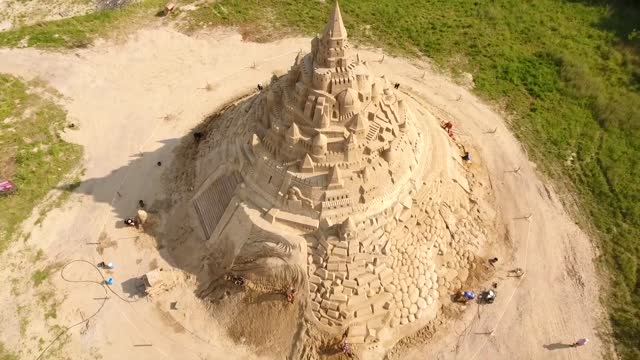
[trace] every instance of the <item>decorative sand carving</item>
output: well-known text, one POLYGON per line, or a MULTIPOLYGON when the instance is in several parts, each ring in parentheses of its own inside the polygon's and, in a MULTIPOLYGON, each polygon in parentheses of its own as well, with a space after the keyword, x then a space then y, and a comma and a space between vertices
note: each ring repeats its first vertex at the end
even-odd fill
POLYGON ((423 181, 431 173, 441 173, 442 169, 431 167, 425 148, 429 138, 443 134, 426 134, 416 126, 416 117, 404 98, 387 79, 373 75, 366 63, 351 53, 340 10, 337 3, 321 35, 312 40, 310 54, 298 54, 290 71, 238 108, 229 109, 216 120, 220 124, 201 146, 196 182, 201 184, 193 200, 194 215, 211 252, 208 267, 213 279, 226 272, 248 277, 250 285, 265 278, 256 268, 270 268, 274 290, 292 286, 303 289, 306 318, 315 326, 329 333, 340 333, 349 327, 349 341, 354 344, 373 343, 400 338, 408 324, 423 325, 434 318, 440 306, 440 297, 460 288, 468 276, 474 255, 469 246, 483 246, 486 232, 466 213, 443 201, 442 190, 457 202, 468 202, 468 194, 451 183, 460 182, 462 166, 452 159, 446 160, 450 179, 445 186, 423 181), (278 273, 290 273, 286 280, 278 278, 278 273))

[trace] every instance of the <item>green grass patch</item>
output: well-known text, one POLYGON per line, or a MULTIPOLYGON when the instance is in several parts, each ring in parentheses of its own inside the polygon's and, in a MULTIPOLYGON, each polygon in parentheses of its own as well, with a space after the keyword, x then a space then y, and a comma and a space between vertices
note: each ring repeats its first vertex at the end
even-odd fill
POLYGON ((32 275, 32 281, 34 285, 34 286, 38 287, 40 285, 49 278, 50 272, 48 269, 42 269, 44 270, 39 270, 35 271, 32 275))
MULTIPOLYGON (((512 0, 475 1, 465 0, 434 1, 416 0, 351 0, 340 3, 350 36, 358 41, 381 46, 396 54, 427 55, 452 73, 467 72, 474 74, 477 94, 504 107, 507 112, 516 114, 511 128, 527 146, 529 153, 555 181, 577 194, 581 212, 595 228, 603 254, 602 262, 610 271, 610 291, 604 304, 609 306, 618 353, 625 359, 640 359, 640 289, 639 277, 640 245, 640 55, 640 9, 637 3, 620 1, 512 0)), ((332 4, 308 0, 222 0, 204 6, 188 15, 185 27, 192 30, 209 26, 239 26, 242 33, 258 40, 289 29, 311 35, 321 31, 332 4)))
POLYGON ((80 146, 63 141, 59 134, 65 126, 66 112, 50 100, 30 89, 28 84, 13 76, 0 74, 0 177, 14 180, 19 190, 12 195, 0 197, 0 252, 5 249, 10 240, 14 239, 20 225, 31 213, 34 207, 53 189, 62 181, 65 175, 79 164, 82 152, 80 146))
POLYGON ((74 48, 87 46, 100 37, 112 33, 117 29, 124 29, 140 19, 151 19, 156 12, 164 7, 166 0, 143 0, 126 6, 99 11, 85 15, 30 25, 4 32, 0 32, 0 47, 19 47, 17 46, 44 48, 74 48))
POLYGON ((18 356, 6 349, 4 345, 0 341, 0 360, 19 360, 18 356))

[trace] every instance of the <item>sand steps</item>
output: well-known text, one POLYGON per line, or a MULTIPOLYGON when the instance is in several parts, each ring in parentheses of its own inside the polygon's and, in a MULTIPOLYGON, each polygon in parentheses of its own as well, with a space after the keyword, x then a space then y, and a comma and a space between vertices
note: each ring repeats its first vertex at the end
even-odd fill
POLYGON ((215 230, 226 209, 234 194, 239 181, 235 175, 223 175, 211 183, 208 188, 199 195, 194 201, 194 206, 201 225, 208 239, 215 230))

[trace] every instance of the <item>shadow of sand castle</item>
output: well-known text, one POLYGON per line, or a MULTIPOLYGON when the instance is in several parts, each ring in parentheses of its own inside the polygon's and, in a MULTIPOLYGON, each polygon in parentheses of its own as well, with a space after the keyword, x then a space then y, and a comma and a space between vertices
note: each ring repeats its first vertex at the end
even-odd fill
MULTIPOLYGON (((124 219, 135 216, 140 207, 139 200, 143 201, 144 205, 143 209, 149 213, 149 221, 142 230, 156 237, 159 253, 171 266, 187 271, 192 272, 194 268, 173 259, 171 255, 172 245, 170 241, 157 232, 156 228, 162 228, 162 216, 176 199, 172 197, 171 191, 176 191, 171 182, 174 169, 174 151, 181 142, 193 141, 193 135, 189 134, 183 138, 168 139, 160 141, 161 146, 154 150, 140 153, 131 156, 127 164, 113 170, 103 177, 90 178, 82 181, 73 192, 90 196, 94 202, 110 205, 110 212, 104 221, 104 231, 124 228, 124 219)), ((85 219, 97 223, 102 224, 103 219, 85 219)), ((84 221, 79 219, 75 221, 84 221)))
MULTIPOLYGON (((104 230, 124 228, 124 219, 135 216, 140 207, 139 200, 145 204, 143 208, 149 215, 149 220, 140 230, 155 238, 159 255, 171 266, 197 276, 202 273, 202 264, 208 253, 204 238, 192 228, 196 220, 191 218, 189 209, 194 192, 199 186, 196 182, 196 161, 202 146, 208 146, 209 137, 218 141, 225 138, 217 136, 219 125, 216 120, 227 110, 226 106, 205 118, 186 135, 180 138, 164 139, 148 146, 161 145, 154 150, 132 154, 126 164, 109 172, 106 176, 84 179, 73 192, 90 196, 94 202, 109 205, 111 214, 107 215, 104 230)), ((236 102, 234 108, 239 108, 251 103, 256 97, 251 96, 236 102)), ((103 219, 97 220, 88 218, 73 221, 89 223, 101 223, 103 219)))

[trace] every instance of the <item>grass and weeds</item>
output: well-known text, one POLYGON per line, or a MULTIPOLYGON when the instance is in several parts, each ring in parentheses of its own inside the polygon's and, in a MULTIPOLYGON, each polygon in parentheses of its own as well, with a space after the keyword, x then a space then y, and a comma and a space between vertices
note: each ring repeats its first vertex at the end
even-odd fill
POLYGON ((13 180, 19 189, 16 193, 0 198, 0 252, 5 249, 10 240, 14 238, 20 225, 31 213, 33 209, 47 194, 51 190, 55 188, 69 171, 77 167, 81 158, 81 146, 64 142, 59 134, 63 129, 66 121, 66 113, 51 100, 31 89, 28 84, 13 76, 0 74, 0 178, 13 180))
POLYGON ((166 0, 143 0, 128 5, 99 11, 80 16, 30 25, 4 32, 0 32, 0 47, 20 47, 55 48, 75 48, 88 46, 97 38, 110 34, 119 29, 124 29, 139 20, 146 21, 154 16, 154 14, 166 4, 166 0))
MULTIPOLYGON (((513 114, 512 128, 526 145, 531 156, 542 165, 545 172, 577 194, 581 211, 595 226, 595 232, 601 239, 602 261, 610 271, 611 290, 605 303, 609 306, 618 353, 625 359, 640 359, 640 240, 640 131, 640 5, 629 1, 497 0, 489 1, 351 0, 340 3, 350 36, 365 43, 383 46, 394 53, 427 56, 452 73, 468 72, 474 75, 477 93, 513 114)), ((238 26, 243 33, 261 39, 291 29, 311 35, 322 29, 332 2, 285 0, 223 0, 204 6, 188 15, 187 29, 223 25, 238 26)))
POLYGON ((0 341, 0 360, 19 360, 18 356, 6 349, 4 345, 0 341))
POLYGON ((26 335, 29 323, 30 323, 29 314, 29 310, 28 306, 24 305, 19 305, 16 310, 20 323, 20 334, 23 338, 26 335))
POLYGON ((48 269, 45 269, 41 270, 36 270, 32 275, 32 279, 31 277, 34 286, 37 287, 47 280, 48 279, 50 275, 50 271, 48 269))
POLYGON ((57 312, 58 306, 62 303, 56 297, 55 292, 51 289, 47 289, 42 291, 37 294, 39 304, 41 305, 44 316, 45 321, 49 319, 57 319, 57 312))
POLYGON ((57 189, 59 190, 52 194, 52 197, 46 199, 43 204, 39 205, 38 216, 34 224, 39 225, 43 222, 47 215, 51 210, 59 207, 66 203, 75 189, 80 186, 81 182, 79 175, 77 175, 68 181, 64 180, 57 189))

